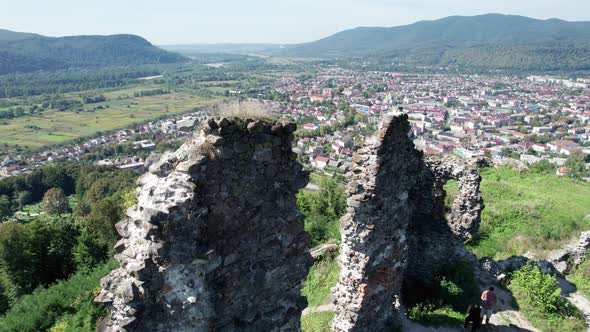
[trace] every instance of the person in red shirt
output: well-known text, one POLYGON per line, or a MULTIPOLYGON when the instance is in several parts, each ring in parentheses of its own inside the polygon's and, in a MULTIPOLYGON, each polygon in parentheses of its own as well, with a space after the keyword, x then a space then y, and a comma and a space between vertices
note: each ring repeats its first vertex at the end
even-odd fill
POLYGON ((497 298, 495 293, 494 292, 494 287, 490 287, 489 289, 484 291, 481 296, 482 304, 481 318, 486 317, 486 325, 488 325, 492 314, 496 304, 497 298))

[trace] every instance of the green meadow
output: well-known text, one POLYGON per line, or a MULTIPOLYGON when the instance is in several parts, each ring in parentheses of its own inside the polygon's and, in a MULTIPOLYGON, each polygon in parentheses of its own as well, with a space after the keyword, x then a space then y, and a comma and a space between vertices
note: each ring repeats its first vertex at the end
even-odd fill
MULTIPOLYGON (((522 255, 528 252, 542 258, 551 250, 555 249, 578 237, 581 231, 590 230, 590 184, 565 177, 559 177, 552 173, 522 172, 503 167, 481 169, 482 181, 481 186, 485 207, 482 214, 482 221, 479 233, 474 242, 468 245, 479 257, 488 256, 498 259, 504 259, 512 255, 522 255)), ((456 183, 450 182, 446 187, 449 196, 446 203, 450 202, 456 191, 456 183)))
POLYGON ((123 90, 103 93, 109 100, 102 103, 92 104, 93 109, 89 109, 89 105, 85 105, 85 111, 76 112, 72 111, 61 112, 53 109, 35 115, 5 120, 0 126, 0 144, 18 145, 33 148, 59 143, 81 137, 91 136, 100 131, 108 131, 137 124, 161 117, 190 111, 194 109, 206 107, 220 102, 223 98, 194 96, 186 93, 174 93, 162 95, 145 97, 132 97, 135 89, 125 89, 123 90), (101 105, 102 109, 92 110, 101 105))

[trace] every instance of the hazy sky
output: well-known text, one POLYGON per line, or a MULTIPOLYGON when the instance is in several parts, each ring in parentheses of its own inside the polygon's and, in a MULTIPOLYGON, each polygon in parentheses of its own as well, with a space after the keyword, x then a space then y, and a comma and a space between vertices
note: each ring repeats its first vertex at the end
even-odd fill
POLYGON ((434 19, 452 15, 475 15, 489 12, 521 15, 544 19, 555 17, 568 20, 590 20, 590 0, 341 0, 16 0, 2 0, 0 14, 0 28, 59 36, 81 34, 102 34, 131 33, 141 35, 155 44, 209 43, 226 42, 254 42, 287 43, 312 41, 345 29, 361 26, 393 26, 411 23, 419 20, 434 19))

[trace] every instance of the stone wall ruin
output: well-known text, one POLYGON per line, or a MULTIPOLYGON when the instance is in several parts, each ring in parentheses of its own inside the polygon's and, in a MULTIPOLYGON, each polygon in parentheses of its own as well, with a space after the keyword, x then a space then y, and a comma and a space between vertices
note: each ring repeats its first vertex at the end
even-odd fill
POLYGON ((416 149, 407 134, 410 130, 406 115, 385 116, 375 137, 368 138, 363 147, 357 151, 354 162, 348 175, 349 183, 347 187, 348 205, 347 213, 341 220, 340 278, 335 290, 336 317, 332 322, 332 330, 337 331, 389 331, 400 325, 403 315, 404 291, 424 288, 433 282, 433 274, 451 264, 462 261, 476 262, 475 257, 465 249, 463 241, 471 238, 479 228, 480 216, 483 204, 479 188, 480 178, 475 169, 468 167, 458 159, 448 156, 424 156, 416 149), (458 180, 459 190, 450 213, 446 216, 444 204, 444 184, 451 178, 458 180))
POLYGON ((307 184, 308 178, 291 150, 295 125, 261 120, 248 120, 217 118, 209 121, 199 135, 175 152, 164 156, 139 180, 138 203, 127 211, 127 217, 116 225, 122 239, 115 245, 120 266, 101 281, 102 291, 95 300, 110 307, 110 315, 98 325, 99 331, 295 331, 300 329, 300 315, 307 303, 300 293, 301 283, 305 278, 312 262, 302 218, 296 207, 296 192, 307 184))
MULTIPOLYGON (((299 290, 312 262, 302 218, 296 207, 295 193, 307 184, 307 176, 291 151, 294 125, 269 121, 217 118, 209 121, 199 135, 175 152, 164 156, 139 180, 138 203, 127 211, 127 217, 116 225, 122 238, 116 245, 117 259, 122 265, 102 280, 102 290, 96 301, 110 306, 110 315, 97 326, 99 331, 299 331, 301 311, 307 305, 299 290)), ((409 126, 407 115, 384 115, 378 132, 357 149, 347 179, 347 214, 341 219, 340 278, 334 293, 337 314, 331 325, 334 331, 386 331, 396 327, 403 316, 404 290, 429 284, 433 272, 454 261, 475 259, 464 247, 463 242, 470 239, 479 227, 482 203, 477 172, 453 157, 422 156, 408 136, 409 126), (459 190, 450 213, 445 213, 443 185, 451 178, 458 180, 459 190)))

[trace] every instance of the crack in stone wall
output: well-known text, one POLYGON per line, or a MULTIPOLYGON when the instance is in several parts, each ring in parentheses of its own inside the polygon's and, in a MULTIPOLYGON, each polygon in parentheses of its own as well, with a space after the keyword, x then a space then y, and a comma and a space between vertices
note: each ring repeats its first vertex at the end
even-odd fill
POLYGON ((175 152, 164 156, 139 180, 138 203, 127 211, 127 217, 116 225, 122 239, 115 245, 120 266, 101 281, 102 291, 95 300, 110 307, 110 315, 97 326, 102 331, 296 331, 300 329, 300 314, 306 303, 299 290, 312 262, 302 218, 296 206, 296 192, 307 184, 308 177, 290 149, 295 125, 268 121, 218 118, 209 121, 198 136, 175 152))

